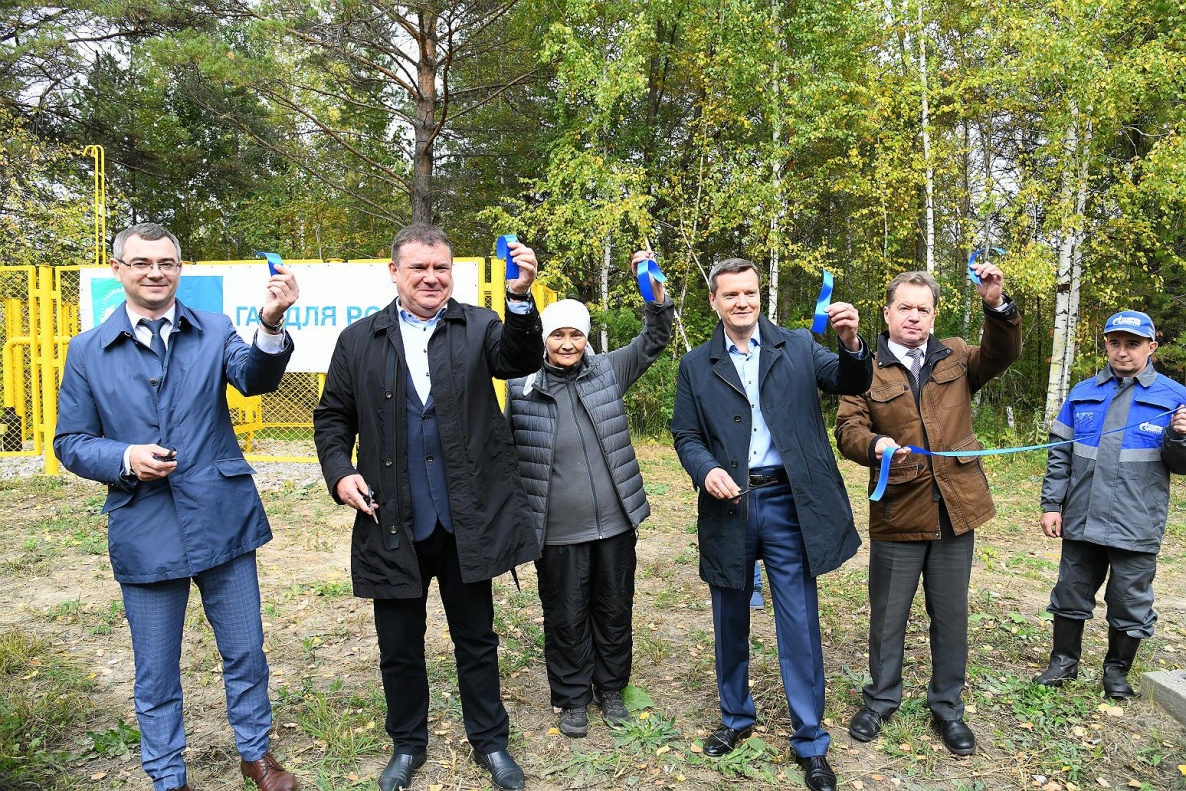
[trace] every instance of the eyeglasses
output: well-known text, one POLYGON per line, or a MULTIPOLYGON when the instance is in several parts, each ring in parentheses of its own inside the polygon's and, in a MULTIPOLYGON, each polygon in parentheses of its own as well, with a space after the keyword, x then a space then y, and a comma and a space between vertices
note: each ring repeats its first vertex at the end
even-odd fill
POLYGON ((143 273, 151 270, 155 267, 163 274, 169 275, 177 272, 180 269, 181 263, 171 260, 155 262, 137 260, 129 263, 117 257, 115 260, 137 272, 143 273))

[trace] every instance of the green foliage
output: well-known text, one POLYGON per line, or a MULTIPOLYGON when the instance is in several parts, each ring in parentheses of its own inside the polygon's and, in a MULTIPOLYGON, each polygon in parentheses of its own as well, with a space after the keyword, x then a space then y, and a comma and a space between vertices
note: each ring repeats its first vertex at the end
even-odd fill
POLYGON ((9 782, 19 787, 27 781, 41 787, 56 787, 56 779, 47 786, 43 780, 63 775, 60 767, 67 756, 71 738, 86 719, 90 706, 88 695, 90 686, 81 669, 66 661, 45 642, 19 631, 0 632, 0 786, 8 787, 9 782))
POLYGON ((92 748, 97 754, 110 758, 118 758, 126 756, 132 752, 140 743, 140 734, 139 730, 125 723, 122 718, 111 728, 100 732, 88 731, 87 735, 92 741, 92 748))

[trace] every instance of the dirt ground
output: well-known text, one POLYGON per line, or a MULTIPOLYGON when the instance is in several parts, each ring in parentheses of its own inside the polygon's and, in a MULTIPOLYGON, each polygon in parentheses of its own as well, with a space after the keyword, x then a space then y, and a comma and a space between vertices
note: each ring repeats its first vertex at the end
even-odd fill
MULTIPOLYGON (((830 757, 846 788, 1041 789, 1186 787, 1183 728, 1144 698, 1115 707, 1100 695, 1098 681, 1106 629, 1101 615, 1088 625, 1082 680, 1061 691, 1034 690, 1027 680, 1045 664, 1051 629, 1043 612, 1057 571, 1058 543, 1042 538, 1036 523, 1041 461, 1010 459, 991 461, 989 471, 1000 515, 978 534, 971 595, 972 616, 967 719, 979 738, 979 750, 967 759, 952 758, 929 729, 924 693, 929 673, 926 620, 920 593, 908 636, 905 704, 877 741, 858 744, 845 732, 867 670, 866 550, 819 583, 828 691, 826 722, 834 738, 830 757)), ((541 619, 532 567, 520 568, 521 593, 508 577, 495 581, 505 698, 512 722, 512 750, 524 766, 530 789, 657 787, 708 789, 801 787, 802 776, 789 756, 789 721, 781 691, 771 608, 753 613, 751 681, 760 716, 757 736, 726 761, 704 760, 696 742, 718 724, 709 592, 698 576, 692 490, 669 445, 639 443, 653 515, 641 530, 635 616, 634 684, 654 703, 627 733, 614 735, 592 708, 590 738, 572 741, 555 732, 542 657, 541 619)), ((260 484, 276 536, 258 555, 275 716, 274 751, 312 789, 370 788, 389 755, 369 602, 352 597, 349 584, 350 513, 333 505, 311 466, 295 477, 290 467, 261 465, 260 484)), ((120 720, 134 727, 133 664, 127 626, 105 551, 102 487, 67 475, 59 479, 31 477, 0 480, 0 631, 18 629, 51 640, 56 653, 82 665, 93 679, 89 720, 63 770, 79 788, 150 789, 135 747, 95 749, 93 734, 118 735, 120 720)), ((194 589, 183 656, 190 783, 194 789, 244 788, 225 711, 218 655, 194 589)), ((451 645, 436 593, 432 593, 427 648, 433 697, 429 764, 415 775, 417 790, 489 787, 470 759, 460 715, 451 645)), ((1141 648, 1137 669, 1179 669, 1186 663, 1185 483, 1177 481, 1157 583, 1158 634, 1141 648)), ((863 536, 866 513, 865 470, 841 461, 863 536)))

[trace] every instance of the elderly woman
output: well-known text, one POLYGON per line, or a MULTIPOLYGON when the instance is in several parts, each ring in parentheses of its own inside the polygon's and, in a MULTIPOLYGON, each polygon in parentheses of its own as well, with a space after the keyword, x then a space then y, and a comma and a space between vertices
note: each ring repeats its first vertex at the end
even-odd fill
MULTIPOLYGON (((630 718, 620 693, 629 683, 632 659, 632 612, 636 563, 636 528, 650 513, 638 462, 631 444, 623 394, 663 352, 671 335, 675 307, 660 284, 651 278, 655 301, 645 305, 642 331, 628 346, 596 356, 587 344, 591 321, 586 306, 572 299, 551 304, 541 315, 546 354, 541 371, 510 382, 507 412, 542 551, 536 566, 544 619, 546 664, 553 708, 560 712, 559 731, 572 738, 588 734, 587 705, 595 699, 607 724, 618 725, 630 718)), ((649 254, 638 251, 631 262, 634 269, 649 254)))

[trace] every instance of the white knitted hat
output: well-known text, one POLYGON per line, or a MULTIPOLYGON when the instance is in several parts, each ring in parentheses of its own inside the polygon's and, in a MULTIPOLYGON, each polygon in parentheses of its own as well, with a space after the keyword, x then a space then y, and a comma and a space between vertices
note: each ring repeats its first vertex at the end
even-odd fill
POLYGON ((580 330, 584 335, 588 336, 591 324, 589 311, 582 302, 571 299, 566 299, 555 302, 544 309, 541 314, 543 337, 547 338, 554 331, 561 328, 572 328, 580 330))

